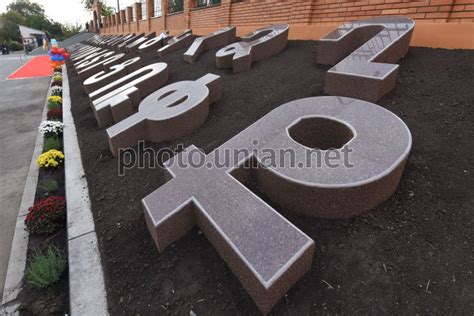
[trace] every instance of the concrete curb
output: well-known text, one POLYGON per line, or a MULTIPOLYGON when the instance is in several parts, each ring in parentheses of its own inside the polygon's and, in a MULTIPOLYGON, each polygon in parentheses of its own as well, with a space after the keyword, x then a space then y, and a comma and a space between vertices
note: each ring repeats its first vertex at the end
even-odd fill
MULTIPOLYGON (((35 159, 42 153, 43 147, 43 138, 42 133, 38 132, 32 157, 18 214, 11 249, 7 271, 4 287, 2 302, 2 312, 10 315, 18 313, 19 302, 16 301, 18 295, 22 288, 28 247, 29 234, 24 227, 24 220, 29 209, 34 203, 38 179, 39 170, 35 159)), ((41 122, 46 119, 47 109, 47 99, 43 110, 41 122)))
POLYGON ((68 76, 66 67, 63 67, 63 121, 65 125, 63 133, 65 161, 65 179, 67 210, 68 253, 69 271, 70 315, 108 315, 104 277, 92 213, 90 204, 87 181, 84 173, 76 130, 71 110, 71 105, 68 76))

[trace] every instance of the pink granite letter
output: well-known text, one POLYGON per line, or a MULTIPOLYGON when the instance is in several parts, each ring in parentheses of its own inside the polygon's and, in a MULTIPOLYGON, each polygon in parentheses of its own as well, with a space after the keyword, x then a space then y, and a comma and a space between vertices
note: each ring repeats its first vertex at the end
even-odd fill
POLYGON ((339 27, 321 39, 319 43, 317 61, 322 64, 336 65, 327 72, 325 83, 325 93, 340 96, 346 96, 375 102, 393 89, 398 71, 399 65, 395 64, 407 53, 415 22, 410 18, 399 16, 385 16, 347 23, 339 27))

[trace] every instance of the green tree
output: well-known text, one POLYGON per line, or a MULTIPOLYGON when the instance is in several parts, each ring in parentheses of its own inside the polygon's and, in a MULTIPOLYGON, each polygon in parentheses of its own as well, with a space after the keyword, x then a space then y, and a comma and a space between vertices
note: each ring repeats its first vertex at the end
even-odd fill
POLYGON ((49 30, 51 27, 52 23, 43 15, 31 15, 25 17, 25 25, 32 28, 40 30, 49 30))
MULTIPOLYGON (((109 6, 102 2, 101 1, 102 6, 101 15, 104 16, 110 16, 114 14, 115 13, 115 9, 113 7, 109 6)), ((94 2, 94 0, 81 0, 81 1, 86 9, 90 11, 92 11, 94 2)))
POLYGON ((43 6, 37 3, 31 2, 28 0, 15 0, 14 2, 10 3, 7 7, 7 11, 15 11, 19 12, 22 16, 27 17, 25 16, 35 15, 44 16, 45 14, 43 6))
POLYGON ((63 25, 62 24, 63 35, 64 33, 64 38, 68 38, 78 33, 82 30, 82 26, 79 24, 73 24, 67 23, 63 25))
POLYGON ((24 18, 19 12, 15 11, 8 11, 0 16, 0 22, 1 26, 0 31, 0 38, 1 42, 5 41, 16 41, 21 42, 21 36, 19 31, 18 24, 24 24, 24 18))
POLYGON ((43 31, 51 38, 62 40, 67 37, 77 34, 81 29, 79 25, 62 24, 49 19, 45 14, 43 7, 37 3, 26 0, 13 0, 7 7, 7 12, 0 15, 0 42, 6 41, 10 42, 13 41, 22 42, 18 26, 19 24, 43 31))

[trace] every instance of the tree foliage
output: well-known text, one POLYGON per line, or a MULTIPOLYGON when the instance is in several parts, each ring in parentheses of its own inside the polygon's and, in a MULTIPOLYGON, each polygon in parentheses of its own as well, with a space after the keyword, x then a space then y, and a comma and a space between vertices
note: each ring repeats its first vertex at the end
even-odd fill
POLYGON ((45 14, 43 6, 39 4, 32 2, 28 0, 16 0, 8 5, 7 7, 7 11, 15 11, 20 13, 24 17, 33 15, 44 16, 45 14))
POLYGON ((81 26, 68 24, 63 25, 48 18, 45 14, 44 8, 40 4, 27 0, 13 0, 7 7, 7 12, 0 15, 0 42, 6 41, 9 42, 15 41, 22 42, 19 30, 18 25, 23 25, 46 32, 51 37, 61 40, 76 34, 81 30, 81 26))
MULTIPOLYGON (((115 13, 115 9, 112 7, 107 5, 103 2, 101 2, 102 11, 101 14, 103 16, 110 16, 114 14, 115 13)), ((94 0, 81 0, 81 1, 86 9, 90 11, 94 10, 93 9, 94 0)))
POLYGON ((15 11, 8 11, 0 16, 0 22, 1 26, 0 31, 0 42, 9 41, 16 41, 21 42, 21 36, 19 31, 18 24, 24 23, 24 18, 19 12, 15 11))

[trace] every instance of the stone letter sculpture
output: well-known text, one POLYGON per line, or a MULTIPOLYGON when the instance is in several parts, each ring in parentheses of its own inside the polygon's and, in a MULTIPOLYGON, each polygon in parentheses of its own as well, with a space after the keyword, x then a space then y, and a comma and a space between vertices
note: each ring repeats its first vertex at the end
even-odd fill
POLYGON ((156 33, 154 32, 151 33, 143 36, 137 39, 131 43, 126 46, 126 51, 131 53, 140 51, 139 50, 139 46, 143 43, 156 36, 156 33))
MULTIPOLYGON (((102 59, 97 60, 96 59, 94 63, 87 63, 90 65, 86 68, 82 67, 81 68, 77 67, 77 72, 79 77, 83 80, 89 77, 95 73, 96 73, 102 69, 107 69, 109 66, 121 61, 125 56, 124 52, 118 54, 112 55, 105 58, 101 58, 102 59)), ((106 53, 100 57, 104 56, 105 57, 106 53)), ((82 66, 86 63, 82 64, 80 65, 82 66)), ((114 54, 114 52, 111 53, 114 54)))
POLYGON ((112 41, 108 43, 107 42, 107 46, 112 47, 110 48, 115 48, 122 43, 134 37, 135 35, 136 34, 133 33, 129 34, 116 40, 112 41))
POLYGON ((71 53, 71 60, 73 60, 78 56, 83 54, 90 53, 94 51, 96 51, 101 48, 88 45, 82 47, 71 53))
POLYGON ((281 25, 273 25, 258 29, 242 38, 242 41, 237 43, 231 44, 223 48, 216 53, 216 62, 218 68, 233 68, 234 73, 245 71, 248 71, 251 67, 252 62, 258 61, 274 55, 285 49, 288 39, 289 27, 286 23, 281 25))
POLYGON ((167 42, 170 37, 167 31, 162 33, 158 36, 150 39, 141 44, 138 48, 139 54, 144 54, 156 51, 159 48, 163 47, 167 42))
POLYGON ((159 142, 178 138, 193 131, 202 125, 208 117, 209 109, 209 105, 220 99, 222 92, 222 87, 220 76, 212 74, 208 74, 195 81, 183 81, 174 83, 164 87, 148 96, 139 105, 138 112, 107 129, 107 135, 111 152, 116 156, 119 148, 123 148, 135 144, 141 140, 147 140, 155 142, 159 142))
POLYGON ((280 106, 206 156, 194 147, 190 147, 165 163, 168 182, 142 200, 147 225, 160 252, 187 233, 194 225, 198 225, 252 297, 262 312, 267 313, 294 283, 310 268, 314 249, 313 241, 242 184, 249 179, 256 181, 259 189, 273 201, 290 210, 312 216, 336 218, 351 216, 373 207, 387 199, 396 189, 411 148, 411 134, 404 122, 391 112, 377 105, 356 99, 337 97, 314 97, 293 101, 280 106), (342 148, 331 151, 342 153, 343 148, 351 148, 350 166, 318 166, 314 154, 308 164, 308 153, 327 152, 313 148, 342 148), (293 151, 297 168, 293 167, 292 159, 281 159, 287 150, 293 151), (267 160, 269 151, 274 153, 277 165, 267 160), (242 168, 249 161, 254 168, 242 168))
POLYGON ((99 72, 85 80, 83 84, 85 91, 89 94, 103 86, 104 86, 123 77, 132 72, 139 69, 142 65, 140 57, 135 57, 124 62, 120 64, 112 65, 107 73, 105 70, 99 72))
POLYGON ((72 63, 76 65, 77 64, 81 63, 82 61, 90 59, 105 53, 108 52, 108 51, 98 47, 96 47, 93 49, 79 54, 71 58, 72 63))
POLYGON ((236 32, 236 27, 227 27, 202 37, 196 38, 188 50, 184 53, 183 57, 186 62, 190 63, 194 63, 198 58, 201 54, 208 50, 222 46, 224 46, 235 42, 236 32))
POLYGON ((104 127, 113 123, 118 122, 131 115, 135 112, 141 100, 157 89, 163 86, 167 82, 169 77, 167 63, 155 63, 141 68, 134 72, 118 80, 95 91, 89 95, 92 101, 92 105, 99 127, 104 127))
POLYGON ((99 52, 101 53, 92 54, 85 58, 79 62, 75 63, 74 65, 77 70, 88 67, 93 64, 97 62, 115 54, 117 54, 113 51, 103 50, 105 51, 99 52))
POLYGON ((120 44, 117 47, 118 50, 124 52, 128 51, 126 49, 127 46, 143 36, 144 36, 144 33, 140 33, 124 41, 120 44))
POLYGON ((166 45, 158 49, 158 56, 162 57, 166 55, 181 49, 185 48, 190 45, 191 45, 193 41, 192 30, 188 29, 176 36, 169 39, 166 45))
POLYGON ((394 64, 407 53, 415 22, 410 18, 398 16, 385 16, 347 23, 333 31, 321 39, 318 46, 318 63, 323 64, 336 65, 327 72, 324 89, 327 94, 353 97, 374 102, 379 99, 393 89, 398 71, 399 64, 394 64))

